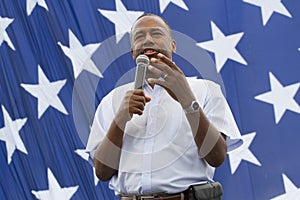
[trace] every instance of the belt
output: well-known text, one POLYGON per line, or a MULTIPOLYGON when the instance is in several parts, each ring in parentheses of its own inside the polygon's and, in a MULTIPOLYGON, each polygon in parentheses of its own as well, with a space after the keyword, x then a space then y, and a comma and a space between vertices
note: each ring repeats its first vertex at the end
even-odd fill
POLYGON ((160 194, 142 195, 121 195, 120 200, 188 200, 188 193, 186 192, 182 192, 180 193, 172 194, 162 193, 164 194, 160 194))

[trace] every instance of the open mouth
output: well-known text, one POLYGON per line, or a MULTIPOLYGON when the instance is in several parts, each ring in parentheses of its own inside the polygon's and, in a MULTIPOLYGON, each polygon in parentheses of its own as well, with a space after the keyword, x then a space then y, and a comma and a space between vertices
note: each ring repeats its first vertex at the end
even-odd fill
POLYGON ((143 50, 142 49, 141 54, 144 54, 148 56, 149 57, 154 57, 155 56, 160 52, 154 49, 148 48, 147 48, 143 50))

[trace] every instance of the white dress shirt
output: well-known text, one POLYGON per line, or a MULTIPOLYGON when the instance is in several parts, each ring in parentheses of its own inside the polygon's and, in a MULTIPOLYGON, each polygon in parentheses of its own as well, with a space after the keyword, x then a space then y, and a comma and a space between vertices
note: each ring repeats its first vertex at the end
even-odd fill
MULTIPOLYGON (((147 83, 144 90, 146 96, 151 97, 151 101, 146 104, 143 116, 135 115, 126 125, 124 133, 123 142, 118 174, 113 176, 109 183, 110 188, 114 190, 116 194, 147 194, 163 192, 172 193, 180 192, 186 189, 192 184, 208 181, 213 181, 213 177, 215 168, 210 166, 206 161, 199 156, 197 147, 188 121, 180 104, 171 97, 164 88, 157 85, 152 89, 147 83)), ((210 81, 192 78, 187 78, 190 86, 197 100, 210 122, 221 132, 226 135, 226 140, 229 152, 242 144, 241 136, 238 129, 228 104, 221 91, 220 86, 210 81)), ((86 149, 93 155, 97 147, 105 136, 125 94, 126 91, 133 89, 133 82, 119 87, 110 92, 107 96, 103 98, 97 109, 86 149)))

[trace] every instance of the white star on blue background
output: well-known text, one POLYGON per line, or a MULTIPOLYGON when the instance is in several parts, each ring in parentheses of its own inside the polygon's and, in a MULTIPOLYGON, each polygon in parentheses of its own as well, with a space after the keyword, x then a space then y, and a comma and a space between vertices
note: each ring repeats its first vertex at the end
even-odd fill
POLYGON ((71 198, 75 193, 78 190, 79 186, 65 187, 61 187, 50 169, 48 168, 47 172, 48 176, 48 180, 49 188, 48 190, 42 190, 38 191, 32 190, 32 194, 38 199, 43 200, 66 200, 70 200, 71 198))
POLYGON ((284 174, 282 174, 283 181, 285 190, 285 193, 275 197, 270 200, 294 200, 299 199, 300 195, 300 188, 297 188, 288 177, 284 174))
POLYGON ((242 160, 244 160, 259 166, 261 166, 261 164, 259 161, 251 151, 249 148, 253 141, 256 135, 256 132, 252 132, 254 133, 249 133, 242 136, 244 143, 238 148, 232 151, 228 152, 230 165, 231 170, 231 174, 234 174, 236 171, 242 160))
POLYGON ((291 14, 289 12, 286 8, 282 3, 281 0, 244 0, 244 2, 257 6, 261 8, 262 17, 263 25, 265 26, 268 22, 274 12, 276 12, 278 13, 286 16, 292 18, 291 14))
POLYGON ((51 106, 61 112, 67 115, 68 113, 63 104, 58 96, 58 94, 66 82, 66 79, 52 82, 50 82, 44 73, 40 66, 38 66, 38 75, 39 83, 37 84, 26 84, 22 83, 21 86, 33 96, 37 98, 38 100, 38 118, 40 119, 41 117, 47 109, 47 108, 51 106))
POLYGON ((2 45, 3 41, 7 42, 8 45, 14 50, 15 50, 15 48, 9 37, 7 32, 6 31, 6 30, 14 20, 15 19, 7 18, 2 18, 0 15, 0 46, 2 45))
POLYGON ((196 45, 202 48, 212 52, 215 54, 215 59, 217 70, 219 73, 228 59, 231 59, 245 65, 247 65, 247 63, 237 50, 236 46, 241 39, 244 33, 239 33, 226 36, 222 33, 222 32, 216 25, 212 20, 211 23, 211 28, 213 39, 214 40, 203 42, 197 43, 196 45))
POLYGON ((189 10, 186 4, 185 4, 183 0, 159 0, 160 12, 163 13, 168 5, 171 3, 172 3, 187 11, 189 10))
POLYGON ((101 78, 103 77, 101 72, 99 70, 95 64, 92 59, 92 56, 100 46, 101 44, 102 43, 88 44, 82 47, 82 45, 71 30, 69 30, 69 48, 63 45, 59 42, 58 43, 58 44, 62 49, 65 55, 71 60, 73 68, 74 74, 75 79, 79 76, 82 71, 85 70, 96 75, 97 76, 101 78))
POLYGON ((27 118, 12 120, 4 106, 2 104, 2 110, 4 122, 4 127, 0 128, 0 141, 4 141, 6 145, 7 154, 7 158, 8 164, 10 164, 12 160, 12 156, 15 150, 17 149, 26 154, 28 154, 28 153, 24 144, 19 134, 19 132, 25 124, 27 120, 27 118))
POLYGON ((145 12, 139 11, 128 11, 121 1, 122 0, 116 0, 116 11, 98 9, 99 12, 108 19, 115 24, 115 28, 116 42, 117 43, 120 41, 125 34, 130 32, 132 24, 134 23, 139 16, 140 16, 145 12))
POLYGON ((298 104, 295 100, 294 97, 296 94, 300 86, 300 83, 295 83, 290 85, 284 86, 280 83, 274 75, 270 72, 269 74, 271 90, 262 94, 255 96, 255 99, 268 103, 273 105, 276 125, 277 124, 278 124, 284 114, 287 110, 293 111, 300 114, 300 108, 298 104))
POLYGON ((45 1, 46 0, 27 0, 26 6, 27 12, 28 17, 31 14, 33 10, 36 6, 37 5, 38 5, 44 8, 48 11, 48 7, 45 1))

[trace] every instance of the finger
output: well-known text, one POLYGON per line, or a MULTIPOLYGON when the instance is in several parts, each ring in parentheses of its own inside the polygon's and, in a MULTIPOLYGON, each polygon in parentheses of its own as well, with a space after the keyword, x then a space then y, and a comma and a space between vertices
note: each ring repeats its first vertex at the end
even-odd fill
POLYGON ((145 109, 145 103, 140 101, 132 101, 130 104, 129 108, 130 112, 130 113, 134 114, 138 114, 141 115, 145 109))
POLYGON ((151 100, 151 98, 147 96, 146 97, 146 102, 150 102, 151 100))
POLYGON ((130 106, 130 107, 139 109, 143 111, 145 106, 144 102, 136 101, 131 103, 133 104, 130 106))
POLYGON ((145 96, 144 91, 141 89, 136 89, 133 91, 133 95, 144 96, 145 96))
POLYGON ((146 97, 145 96, 133 95, 131 98, 131 102, 134 103, 139 102, 143 103, 144 106, 146 103, 146 97))
POLYGON ((135 107, 131 107, 133 108, 130 108, 129 112, 133 114, 143 115, 141 114, 143 114, 143 110, 140 109, 135 107))
POLYGON ((149 65, 148 68, 148 70, 154 74, 154 75, 158 77, 161 77, 166 73, 161 70, 151 65, 149 65))
POLYGON ((176 100, 178 99, 174 93, 171 89, 171 87, 168 87, 171 85, 168 85, 166 81, 158 79, 150 78, 148 79, 147 79, 149 83, 151 83, 159 85, 165 89, 166 89, 167 92, 176 100))
POLYGON ((151 58, 150 61, 152 65, 151 66, 156 69, 161 71, 160 72, 160 74, 157 70, 157 75, 162 76, 165 74, 169 74, 173 73, 173 69, 165 63, 161 62, 161 60, 157 58, 151 58))
POLYGON ((157 58, 161 60, 162 62, 166 64, 173 69, 177 69, 178 68, 174 62, 163 54, 162 53, 158 53, 157 56, 157 58))
POLYGON ((161 86, 165 88, 167 88, 166 83, 166 81, 164 80, 157 79, 153 78, 149 78, 147 79, 150 84, 156 84, 161 86))
POLYGON ((141 89, 138 89, 134 90, 132 95, 131 95, 130 99, 136 101, 143 102, 145 106, 146 103, 151 101, 151 98, 147 96, 145 96, 144 91, 141 89))
POLYGON ((163 54, 162 53, 158 53, 157 56, 157 58, 161 60, 162 62, 166 64, 172 69, 180 72, 181 74, 182 72, 182 71, 171 59, 167 57, 163 54))

